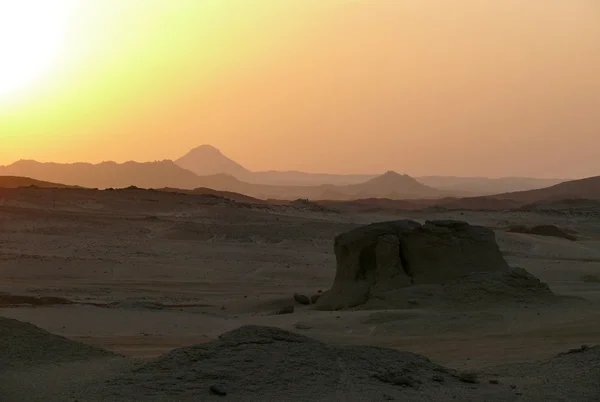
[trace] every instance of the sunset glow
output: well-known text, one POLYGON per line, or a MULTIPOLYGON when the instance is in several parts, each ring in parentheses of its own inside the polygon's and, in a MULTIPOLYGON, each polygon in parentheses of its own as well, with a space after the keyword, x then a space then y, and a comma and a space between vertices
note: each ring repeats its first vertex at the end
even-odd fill
POLYGON ((436 174, 469 175, 474 171, 491 176, 515 175, 576 177, 594 174, 600 126, 597 110, 600 101, 600 8, 595 0, 556 1, 394 0, 21 0, 0 0, 0 165, 24 158, 58 162, 174 159, 200 144, 212 144, 252 170, 302 170, 337 173, 397 171, 415 175, 436 174), (534 165, 530 159, 532 148, 543 144, 544 152, 534 165))
POLYGON ((24 0, 15 1, 9 0, 0 0, 0 54, 2 58, 0 64, 0 102, 6 103, 17 101, 19 97, 26 95, 28 91, 35 90, 35 85, 43 85, 43 81, 51 68, 60 61, 61 53, 65 50, 68 39, 68 25, 75 6, 72 0, 56 0, 44 2, 40 1, 24 0))

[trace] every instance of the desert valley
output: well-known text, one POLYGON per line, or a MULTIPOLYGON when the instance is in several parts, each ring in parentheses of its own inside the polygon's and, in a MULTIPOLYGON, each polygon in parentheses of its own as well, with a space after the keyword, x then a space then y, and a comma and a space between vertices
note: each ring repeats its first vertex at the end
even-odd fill
MULTIPOLYGON (((157 189, 143 188, 148 179, 158 180, 163 176, 128 176, 117 172, 102 190, 83 186, 96 176, 82 172, 78 179, 52 175, 49 168, 37 177, 0 176, 0 317, 0 399, 4 401, 36 401, 217 400, 375 400, 596 401, 600 393, 600 323, 600 178, 563 182, 544 188, 460 198, 405 176, 390 173, 367 180, 382 182, 371 191, 414 195, 407 199, 378 197, 350 199, 258 199, 255 192, 235 193, 229 188, 179 187, 166 176, 157 189), (69 185, 41 181, 49 178, 69 185), (397 222, 370 226, 374 222, 397 222)), ((333 180, 337 189, 357 186, 333 180)), ((303 188, 298 183, 286 182, 287 188, 303 188)))
POLYGON ((600 402, 600 2, 596 0, 0 0, 0 402, 374 402, 600 402))

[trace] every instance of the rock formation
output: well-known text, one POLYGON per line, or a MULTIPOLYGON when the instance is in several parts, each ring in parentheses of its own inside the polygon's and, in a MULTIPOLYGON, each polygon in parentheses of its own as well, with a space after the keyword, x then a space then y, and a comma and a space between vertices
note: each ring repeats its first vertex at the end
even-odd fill
POLYGON ((490 229, 456 221, 427 221, 424 225, 408 220, 375 223, 338 235, 335 240, 335 251, 337 262, 336 276, 331 290, 323 294, 316 304, 316 309, 327 310, 350 308, 388 298, 393 291, 410 288, 410 292, 403 292, 404 297, 392 296, 397 300, 413 300, 417 290, 426 289, 431 296, 439 297, 444 291, 444 284, 456 284, 459 279, 476 273, 487 275, 496 282, 507 280, 509 288, 515 275, 527 282, 533 281, 540 289, 551 293, 546 285, 526 273, 514 273, 504 259, 496 243, 494 232, 490 229))

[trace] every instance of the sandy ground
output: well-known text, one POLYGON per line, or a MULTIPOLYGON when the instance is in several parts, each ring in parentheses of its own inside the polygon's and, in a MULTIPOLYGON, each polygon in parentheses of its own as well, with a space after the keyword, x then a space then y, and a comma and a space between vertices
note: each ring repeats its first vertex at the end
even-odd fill
MULTIPOLYGON (((491 366, 545 359, 583 344, 600 344, 600 283, 584 281, 586 274, 600 276, 600 219, 598 215, 578 216, 524 212, 463 212, 409 213, 398 215, 315 212, 288 207, 243 207, 209 198, 133 190, 112 192, 27 189, 2 192, 0 199, 0 294, 61 297, 77 303, 66 305, 33 306, 24 304, 0 303, 0 315, 34 324, 50 332, 138 359, 156 357, 173 349, 214 340, 223 333, 247 324, 277 326, 335 345, 372 345, 419 353, 449 368, 484 370, 491 366), (523 306, 519 308, 457 311, 432 311, 420 310, 319 312, 293 302, 292 295, 297 292, 311 295, 330 287, 335 273, 334 236, 359 224, 405 218, 421 221, 428 219, 458 219, 496 229, 498 243, 511 266, 522 267, 549 284, 554 293, 584 298, 588 301, 549 306, 523 306), (578 232, 579 241, 504 232, 507 226, 553 224, 578 232), (291 304, 296 308, 294 314, 274 315, 273 311, 291 304)), ((25 385, 14 384, 13 392, 30 392, 25 385)), ((65 379, 75 367, 70 366, 63 371, 65 379)))

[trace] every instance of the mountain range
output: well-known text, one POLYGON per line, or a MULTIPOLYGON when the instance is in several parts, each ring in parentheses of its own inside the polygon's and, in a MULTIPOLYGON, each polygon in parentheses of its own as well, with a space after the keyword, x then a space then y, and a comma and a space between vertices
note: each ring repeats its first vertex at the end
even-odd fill
POLYGON ((98 188, 125 187, 133 185, 144 188, 151 188, 170 187, 188 189, 198 187, 198 176, 190 171, 180 167, 171 161, 146 162, 142 163, 136 162, 117 163, 113 162, 105 162, 97 164, 83 163, 64 164, 54 163, 43 163, 31 160, 22 160, 7 166, 0 166, 0 175, 22 176, 44 181, 91 188, 98 188))
POLYGON ((375 198, 399 199, 434 199, 448 197, 467 197, 541 188, 556 184, 561 180, 518 178, 491 179, 481 178, 433 177, 416 178, 390 171, 380 175, 342 175, 271 171, 253 172, 225 156, 217 149, 207 144, 194 149, 175 161, 167 160, 141 163, 132 161, 123 163, 105 162, 97 164, 83 163, 62 164, 58 163, 44 163, 31 160, 22 160, 6 166, 0 166, 0 175, 25 177, 52 183, 91 188, 119 188, 131 186, 146 188, 175 188, 185 190, 204 188, 241 194, 260 199, 272 199, 293 200, 298 198, 340 200, 375 198))
POLYGON ((359 184, 306 186, 258 184, 244 182, 231 175, 221 173, 201 176, 179 166, 171 161, 148 162, 144 163, 128 162, 121 164, 106 162, 98 164, 79 163, 69 164, 43 163, 32 161, 20 161, 11 165, 0 167, 0 175, 21 176, 54 183, 59 182, 67 185, 91 188, 121 188, 131 186, 159 189, 164 188, 175 188, 185 190, 190 190, 202 187, 220 191, 233 192, 261 199, 278 199, 291 200, 300 198, 319 199, 328 198, 342 200, 366 197, 382 197, 398 199, 405 198, 433 198, 450 195, 422 184, 409 176, 388 172, 359 184))
MULTIPOLYGON (((309 173, 294 171, 251 171, 224 155, 216 148, 209 145, 201 145, 175 161, 176 164, 201 176, 224 173, 250 184, 259 184, 293 186, 316 186, 325 184, 342 185, 360 184, 376 177, 378 174, 353 174, 339 175, 323 173, 309 173)), ((547 187, 565 181, 564 179, 544 179, 520 177, 493 178, 477 177, 432 176, 415 177, 417 181, 427 186, 444 191, 448 193, 477 195, 496 194, 505 192, 520 191, 547 187)))

